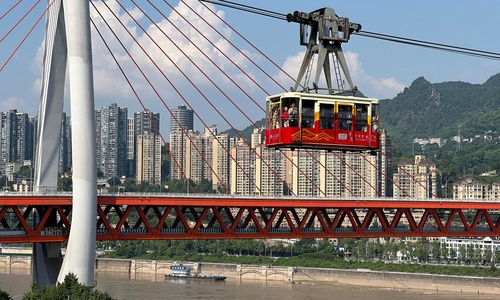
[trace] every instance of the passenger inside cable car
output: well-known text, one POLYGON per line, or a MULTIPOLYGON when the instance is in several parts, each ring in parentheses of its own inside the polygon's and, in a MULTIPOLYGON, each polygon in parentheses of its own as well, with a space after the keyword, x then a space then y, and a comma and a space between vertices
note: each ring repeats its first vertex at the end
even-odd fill
POLYGON ((374 151, 379 150, 378 115, 378 99, 347 96, 314 94, 294 92, 271 96, 266 99, 266 105, 268 113, 268 128, 266 132, 266 146, 278 148, 304 148, 334 150, 357 151, 369 150, 374 151))

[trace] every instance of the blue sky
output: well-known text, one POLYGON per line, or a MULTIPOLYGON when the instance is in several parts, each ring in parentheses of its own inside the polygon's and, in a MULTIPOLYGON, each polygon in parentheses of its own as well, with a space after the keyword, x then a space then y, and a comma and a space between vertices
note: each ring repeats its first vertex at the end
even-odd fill
MULTIPOLYGON (((199 33, 182 22, 181 18, 161 1, 156 1, 166 16, 195 41, 199 41, 200 49, 214 60, 249 96, 244 94, 231 84, 230 80, 209 64, 196 48, 192 46, 149 6, 145 5, 146 11, 192 58, 209 77, 204 77, 176 48, 168 45, 169 41, 157 31, 137 9, 131 11, 165 49, 203 93, 196 92, 192 85, 182 77, 146 36, 112 0, 109 5, 121 16, 127 26, 169 77, 182 92, 180 97, 160 76, 123 29, 119 34, 125 45, 142 62, 145 72, 151 72, 152 81, 158 86, 163 101, 172 109, 184 103, 183 97, 198 111, 205 124, 218 124, 221 130, 233 126, 241 129, 251 123, 226 98, 235 101, 251 120, 261 119, 265 114, 250 100, 255 100, 263 107, 266 94, 281 93, 282 89, 268 79, 211 30, 195 15, 177 1, 168 1, 186 16, 200 30, 213 38, 217 45, 255 80, 261 84, 262 88, 257 87, 228 63, 212 45, 202 40, 199 33), (224 94, 209 85, 209 78, 221 84, 224 94), (216 111, 205 98, 215 105, 216 111)), ((323 7, 332 7, 338 15, 360 24, 367 31, 495 52, 499 52, 500 2, 483 0, 475 1, 449 0, 432 1, 360 0, 356 1, 245 0, 240 3, 286 14, 297 10, 307 12, 323 7)), ((355 85, 367 96, 381 98, 393 98, 414 80, 422 75, 430 82, 462 81, 480 84, 500 71, 500 61, 490 60, 399 44, 355 35, 343 47, 355 85)), ((298 44, 298 24, 278 20, 223 7, 216 6, 219 15, 275 62, 294 75, 300 65, 304 48, 298 44)), ((44 18, 0 74, 0 111, 13 109, 35 115, 38 109, 44 23, 44 18)), ((104 47, 94 33, 95 108, 115 103, 129 108, 129 114, 142 109, 104 47)), ((118 44, 114 43, 113 49, 134 81, 147 107, 162 114, 162 132, 167 132, 170 120, 169 113, 135 68, 118 44)), ((213 22, 219 29, 285 87, 292 85, 251 47, 240 39, 237 35, 207 12, 194 0, 185 0, 190 5, 213 22)), ((0 42, 0 68, 42 12, 45 0, 9 35, 0 42)), ((0 39, 29 8, 32 4, 25 0, 0 21, 0 39)), ((0 15, 18 1, 2 0, 0 4, 0 15)), ((105 27, 94 12, 93 16, 101 28, 105 27)), ((133 8, 133 3, 123 0, 124 7, 133 8)), ((202 131, 203 123, 198 119, 195 126, 202 131)), ((101 3, 97 3, 103 12, 107 10, 101 3)), ((113 28, 119 28, 118 22, 114 22, 113 28)), ((67 103, 64 111, 70 111, 67 103)))

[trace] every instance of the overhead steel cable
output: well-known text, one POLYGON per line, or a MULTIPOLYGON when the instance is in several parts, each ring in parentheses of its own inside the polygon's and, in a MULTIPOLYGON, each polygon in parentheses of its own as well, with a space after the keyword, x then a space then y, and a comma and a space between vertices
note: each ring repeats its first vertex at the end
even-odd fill
POLYGON ((404 44, 422 47, 437 50, 445 51, 460 54, 495 60, 500 60, 500 53, 491 52, 469 48, 454 46, 443 44, 412 39, 400 37, 377 33, 368 32, 364 31, 353 33, 354 34, 365 37, 373 38, 387 41, 396 42, 404 44))
POLYGON ((497 56, 499 57, 500 53, 490 52, 491 51, 486 51, 470 48, 454 46, 446 45, 446 44, 430 42, 421 40, 406 38, 395 36, 385 34, 377 33, 366 31, 362 31, 361 33, 369 35, 375 35, 389 38, 393 38, 401 40, 409 41, 413 42, 424 43, 441 47, 451 47, 460 50, 475 52, 497 56))
POLYGON ((278 13, 273 11, 258 8, 234 2, 222 0, 200 0, 201 2, 205 2, 213 4, 227 7, 243 11, 252 13, 282 20, 286 20, 286 18, 287 14, 278 13))
MULTIPOLYGON (((500 53, 496 52, 487 51, 464 47, 432 42, 421 40, 402 37, 374 32, 365 31, 351 33, 361 36, 393 42, 422 47, 429 48, 429 49, 445 51, 460 54, 478 57, 487 59, 500 60, 500 53)), ((270 17, 282 20, 287 20, 286 14, 279 13, 233 2, 222 0, 198 0, 201 2, 206 2, 231 8, 264 16, 270 17)))

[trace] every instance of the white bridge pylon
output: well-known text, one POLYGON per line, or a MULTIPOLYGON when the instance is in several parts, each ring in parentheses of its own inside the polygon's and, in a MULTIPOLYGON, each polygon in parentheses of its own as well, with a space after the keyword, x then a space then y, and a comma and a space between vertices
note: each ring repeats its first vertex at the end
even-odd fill
POLYGON ((95 112, 93 78, 90 21, 89 4, 88 0, 48 0, 48 5, 52 4, 48 10, 45 33, 45 45, 42 77, 35 175, 35 191, 40 191, 57 186, 59 149, 64 98, 64 84, 67 66, 69 77, 72 132, 72 152, 73 168, 72 172, 73 190, 72 216, 71 229, 65 256, 61 266, 60 244, 35 244, 34 250, 33 278, 40 286, 51 285, 57 281, 62 282, 67 273, 75 273, 80 283, 88 285, 94 284, 94 267, 96 234, 97 202, 95 142, 95 112))

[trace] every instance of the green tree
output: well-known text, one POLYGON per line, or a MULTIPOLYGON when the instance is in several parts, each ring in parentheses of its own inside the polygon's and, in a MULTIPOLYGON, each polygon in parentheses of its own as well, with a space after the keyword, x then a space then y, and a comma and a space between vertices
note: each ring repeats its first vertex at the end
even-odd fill
POLYGON ((108 294, 94 290, 92 286, 88 286, 78 283, 77 276, 71 273, 65 276, 64 282, 55 285, 39 288, 35 282, 32 285, 31 291, 24 294, 23 299, 28 300, 48 299, 55 300, 60 300, 73 299, 77 300, 81 299, 106 300, 114 299, 108 294))
POLYGON ((58 191, 72 191, 72 178, 68 177, 63 177, 58 179, 58 191))
POLYGON ((9 300, 11 299, 10 295, 6 292, 2 290, 0 290, 0 300, 9 300))
POLYGON ((110 186, 116 186, 121 184, 121 183, 120 179, 116 176, 114 176, 107 181, 110 186))
POLYGON ((467 254, 466 249, 464 245, 461 245, 458 250, 458 255, 457 260, 462 261, 460 262, 464 262, 466 258, 467 254))

